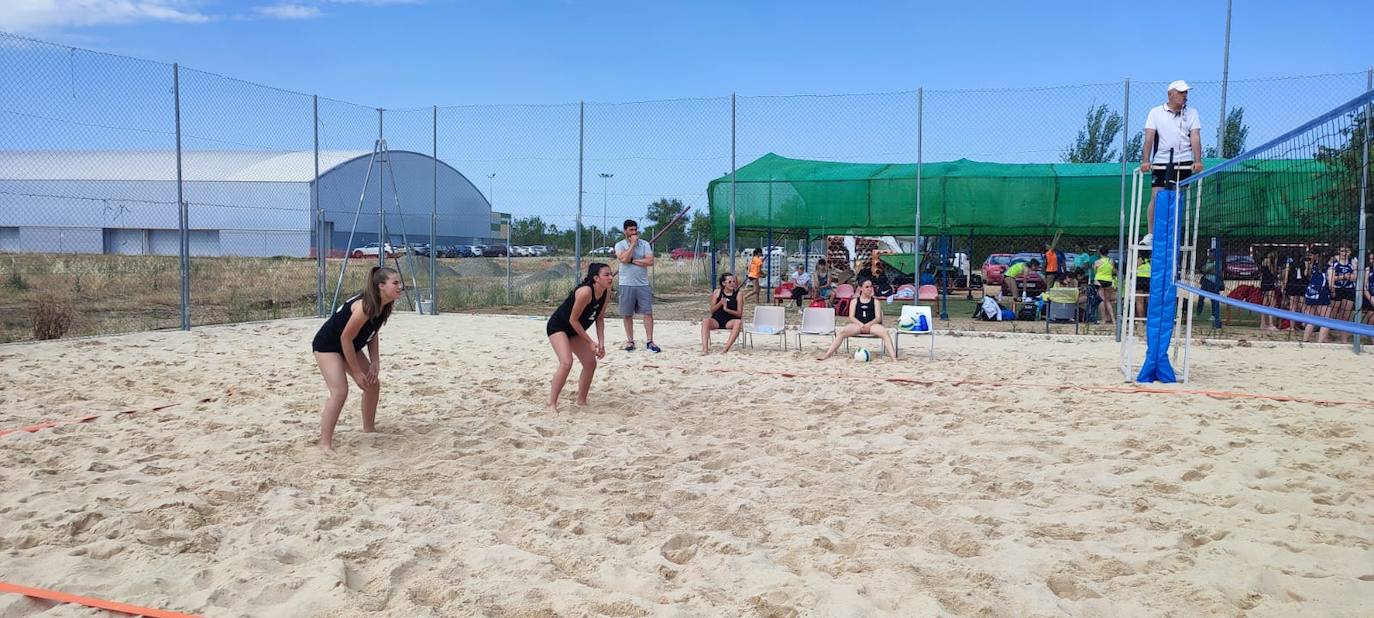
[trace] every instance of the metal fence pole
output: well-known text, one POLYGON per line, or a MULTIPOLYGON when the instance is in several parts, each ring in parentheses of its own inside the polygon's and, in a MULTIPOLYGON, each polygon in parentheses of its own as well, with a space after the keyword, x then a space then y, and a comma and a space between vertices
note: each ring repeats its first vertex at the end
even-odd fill
POLYGON ((916 274, 916 282, 919 290, 920 275, 921 213, 921 199, 923 166, 923 87, 918 87, 917 96, 917 153, 915 170, 914 229, 913 243, 912 247, 914 270, 916 274))
MULTIPOLYGON (((1128 162, 1130 153, 1126 152, 1128 142, 1129 122, 1130 78, 1124 81, 1123 92, 1123 119, 1121 132, 1122 150, 1120 180, 1120 213, 1118 247, 1118 257, 1123 260, 1126 254, 1127 220, 1126 210, 1127 206, 1127 194, 1128 162)), ((1124 314, 1125 299, 1126 295, 1124 289, 1118 289, 1117 309, 1115 323, 1115 340, 1119 343, 1122 339, 1123 328, 1121 318, 1124 314)), ((1132 203, 1131 208, 1135 208, 1139 206, 1132 203)), ((1124 274, 1118 279, 1125 280, 1124 274)))
MULTIPOLYGON (((1363 298, 1367 283, 1367 249, 1367 219, 1368 207, 1367 198, 1369 165, 1371 105, 1374 101, 1367 97, 1365 105, 1363 138, 1361 144, 1361 179, 1359 207, 1358 252, 1356 259, 1359 264, 1357 272, 1355 310, 1352 316, 1352 320, 1358 321, 1363 305, 1363 298)), ((1367 72, 1366 93, 1374 89, 1374 68, 1367 72)), ((1361 353, 1361 337, 1357 334, 1354 338, 1353 351, 1357 354, 1361 353)))
POLYGON ((430 261, 430 315, 438 315, 437 288, 437 256, 439 249, 437 242, 437 208, 438 200, 437 177, 438 173, 437 162, 437 105, 432 107, 432 206, 429 255, 430 261))
POLYGON ((575 260, 574 279, 580 281, 582 269, 582 219, 584 186, 583 181, 584 169, 585 101, 579 101, 579 144, 577 213, 576 217, 574 246, 575 260))
POLYGON ((173 67, 176 158, 176 177, 179 233, 180 281, 180 317, 182 330, 189 330, 191 325, 190 321, 189 242, 189 214, 183 191, 183 160, 179 79, 179 65, 174 63, 173 67))
POLYGON ((326 315, 324 297, 326 293, 327 247, 331 244, 326 241, 325 234, 326 229, 324 212, 319 203, 319 134, 318 95, 312 95, 313 150, 314 170, 311 195, 313 208, 316 215, 317 243, 317 317, 322 317, 326 315))
MULTIPOLYGON (((385 186, 381 179, 385 171, 385 165, 379 165, 378 170, 379 183, 378 188, 378 228, 377 232, 378 238, 378 267, 385 267, 385 260, 387 256, 387 246, 389 238, 384 238, 385 225, 384 220, 384 202, 383 195, 385 186)), ((377 108, 378 116, 378 135, 377 139, 379 144, 384 140, 384 108, 377 108)))
POLYGON ((736 240, 736 172, 737 165, 736 154, 736 145, 737 133, 736 123, 737 119, 736 112, 736 94, 732 92, 731 99, 731 161, 730 184, 731 196, 729 218, 729 243, 730 267, 729 272, 736 272, 736 257, 737 253, 736 240))

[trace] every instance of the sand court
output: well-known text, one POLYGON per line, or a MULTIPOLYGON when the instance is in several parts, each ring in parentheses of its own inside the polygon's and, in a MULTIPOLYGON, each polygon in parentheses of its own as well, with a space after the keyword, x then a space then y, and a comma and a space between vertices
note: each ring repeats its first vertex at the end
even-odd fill
MULTIPOLYGON (((654 334, 664 353, 607 351, 585 409, 571 405, 576 363, 559 414, 544 410, 554 361, 539 318, 397 314, 381 333, 383 392, 376 435, 361 433, 355 388, 340 420, 332 458, 314 448, 325 390, 308 348, 318 320, 296 320, 0 346, 0 430, 95 415, 92 421, 0 436, 0 580, 207 616, 911 615, 1368 615, 1374 590, 1374 398, 1363 383, 1374 363, 1343 348, 1263 344, 1194 346, 1193 382, 1156 393, 1122 390, 1115 344, 1095 337, 941 336, 935 362, 919 351, 895 364, 814 360, 819 340, 797 354, 760 337, 756 348, 698 358, 698 326, 660 320, 654 334), (1266 395, 1241 400, 1187 390, 1266 395)), ((94 610, 0 594, 2 616, 87 616, 94 610)), ((624 337, 618 321, 607 319, 608 342, 624 337)))

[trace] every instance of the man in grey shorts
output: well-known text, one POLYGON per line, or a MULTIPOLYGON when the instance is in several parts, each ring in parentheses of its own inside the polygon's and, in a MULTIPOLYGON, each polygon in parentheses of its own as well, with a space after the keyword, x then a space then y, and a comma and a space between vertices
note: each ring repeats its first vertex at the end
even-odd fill
POLYGON ((627 338, 626 351, 632 351, 636 348, 633 330, 633 315, 642 314, 646 335, 645 348, 656 353, 662 351, 653 341, 652 299, 647 268, 654 264, 654 255, 649 242, 639 238, 637 222, 628 218, 622 225, 626 238, 616 243, 614 250, 616 257, 620 264, 618 287, 619 311, 623 318, 627 338))

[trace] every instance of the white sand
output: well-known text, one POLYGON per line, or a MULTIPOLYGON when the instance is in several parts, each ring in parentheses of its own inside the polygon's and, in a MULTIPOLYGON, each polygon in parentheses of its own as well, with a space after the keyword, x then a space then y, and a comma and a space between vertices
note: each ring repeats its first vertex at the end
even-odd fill
MULTIPOLYGON (((1374 603, 1374 407, 1024 387, 896 384, 849 376, 907 376, 939 380, 1007 378, 1041 384, 1121 385, 1114 344, 1096 339, 943 337, 934 363, 918 356, 893 364, 811 360, 822 343, 811 340, 806 355, 778 351, 772 338, 751 352, 698 358, 694 324, 659 323, 663 354, 608 352, 586 409, 571 406, 576 367, 559 415, 544 412, 553 358, 539 319, 399 315, 382 332, 384 396, 377 435, 360 433, 356 390, 344 412, 333 460, 314 448, 324 389, 308 349, 317 321, 299 320, 0 347, 0 429, 98 412, 98 421, 0 437, 0 581, 213 616, 893 615, 1084 616, 1369 616, 1374 603), (750 371, 796 372, 793 378, 750 371)), ((1354 357, 1344 347, 1195 347, 1193 388, 1370 401, 1374 356, 1354 357)), ((0 616, 96 616, 94 611, 0 594, 0 616)), ((624 338, 618 321, 607 325, 612 342, 624 338)))

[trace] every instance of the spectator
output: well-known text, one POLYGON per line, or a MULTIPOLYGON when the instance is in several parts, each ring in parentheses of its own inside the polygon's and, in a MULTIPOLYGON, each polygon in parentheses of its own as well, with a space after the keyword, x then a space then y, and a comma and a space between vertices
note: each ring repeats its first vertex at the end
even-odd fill
POLYGON ((1017 304, 1022 297, 1022 292, 1027 286, 1030 276, 1036 273, 1040 266, 1039 260, 1034 258, 1026 262, 1018 262, 1010 265, 1004 273, 1003 284, 1004 294, 1010 294, 1013 310, 1017 310, 1017 304))
POLYGON ((838 330, 830 348, 818 360, 828 360, 847 338, 858 335, 872 335, 880 338, 891 360, 896 361, 895 348, 890 335, 883 325, 882 303, 876 302, 875 289, 872 279, 861 279, 858 297, 850 303, 849 312, 850 322, 838 330))
POLYGON ((748 266, 747 277, 747 283, 752 285, 752 302, 759 303, 763 264, 762 250, 759 248, 755 248, 748 266))
POLYGON ((806 271, 804 262, 797 265, 795 272, 790 276, 789 280, 792 284, 792 298, 798 307, 803 306, 804 299, 808 296, 815 296, 815 284, 814 279, 810 273, 806 271))
MULTIPOLYGON (((1260 264, 1260 288, 1262 296, 1262 304, 1267 307, 1279 308, 1279 296, 1276 252, 1268 251, 1264 256, 1260 264)), ((1267 331, 1278 331, 1275 318, 1265 313, 1260 314, 1260 329, 1267 331)))
POLYGON ((1136 315, 1140 317, 1145 316, 1148 308, 1148 298, 1150 290, 1151 267, 1150 252, 1142 249, 1139 254, 1139 261, 1135 275, 1135 291, 1136 315))
POLYGON ((1096 290, 1101 300, 1100 306, 1108 324, 1114 323, 1114 312, 1113 305, 1115 301, 1115 293, 1112 282, 1116 279, 1115 266, 1108 254, 1108 250, 1105 246, 1098 249, 1099 256, 1093 267, 1093 279, 1096 290))
POLYGON ((646 334, 646 349, 656 353, 661 351, 653 339, 652 297, 647 268, 654 264, 654 254, 649 242, 640 238, 637 222, 628 218, 623 223, 625 238, 616 243, 614 250, 616 258, 621 264, 619 274, 619 312, 622 317, 627 338, 626 351, 634 351, 636 347, 633 328, 633 315, 641 314, 646 334))
POLYGON ((719 287, 711 293, 709 304, 710 314, 702 322, 702 348, 700 354, 705 355, 709 353, 711 330, 729 329, 730 335, 722 352, 727 354, 741 332, 742 325, 743 307, 739 294, 738 278, 732 273, 726 272, 719 277, 719 287))

